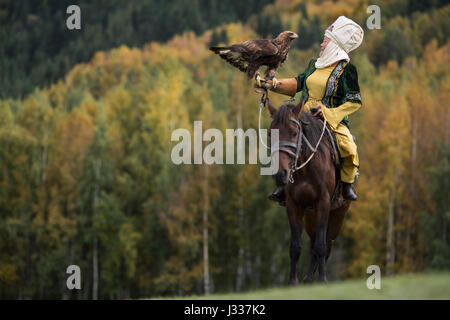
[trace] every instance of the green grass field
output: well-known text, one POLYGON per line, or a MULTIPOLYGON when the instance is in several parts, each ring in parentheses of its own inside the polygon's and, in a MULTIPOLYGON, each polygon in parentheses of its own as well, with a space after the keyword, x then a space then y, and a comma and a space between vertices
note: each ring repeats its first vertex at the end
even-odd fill
MULTIPOLYGON (((307 285, 301 284, 294 287, 286 287, 255 291, 245 293, 215 294, 207 296, 196 296, 182 297, 181 299, 208 299, 229 300, 239 299, 240 300, 262 300, 266 299, 271 300, 281 300, 324 299, 450 299, 450 273, 433 273, 431 274, 412 274, 381 278, 381 289, 377 289, 369 290, 366 285, 366 279, 330 283, 326 285, 320 284, 307 285)), ((171 299, 180 299, 179 297, 174 297, 171 299)))

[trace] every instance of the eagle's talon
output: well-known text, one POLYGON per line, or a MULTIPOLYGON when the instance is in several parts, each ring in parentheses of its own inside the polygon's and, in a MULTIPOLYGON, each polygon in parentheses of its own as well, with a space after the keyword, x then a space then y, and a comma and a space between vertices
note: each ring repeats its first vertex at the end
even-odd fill
POLYGON ((278 80, 274 77, 272 79, 272 84, 273 88, 276 88, 278 84, 278 80))
POLYGON ((255 75, 255 79, 257 83, 258 87, 261 87, 261 79, 260 74, 258 71, 255 75))

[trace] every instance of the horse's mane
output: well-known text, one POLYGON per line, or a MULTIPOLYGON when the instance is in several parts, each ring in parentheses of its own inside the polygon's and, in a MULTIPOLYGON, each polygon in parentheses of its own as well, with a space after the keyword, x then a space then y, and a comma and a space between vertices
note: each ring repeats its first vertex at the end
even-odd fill
POLYGON ((295 106, 291 104, 287 105, 282 105, 278 110, 273 120, 274 124, 278 124, 282 126, 286 126, 289 122, 290 121, 291 113, 293 109, 295 106))
MULTIPOLYGON (((323 122, 317 118, 313 116, 310 112, 301 112, 299 120, 301 123, 303 132, 306 137, 314 147, 321 135, 323 127, 323 122)), ((286 126, 289 122, 291 117, 296 118, 292 112, 292 111, 296 106, 292 104, 282 105, 278 110, 273 119, 274 124, 278 124, 282 126, 286 126)), ((318 150, 322 152, 326 151, 325 147, 332 148, 329 139, 325 133, 325 136, 319 146, 318 150)))

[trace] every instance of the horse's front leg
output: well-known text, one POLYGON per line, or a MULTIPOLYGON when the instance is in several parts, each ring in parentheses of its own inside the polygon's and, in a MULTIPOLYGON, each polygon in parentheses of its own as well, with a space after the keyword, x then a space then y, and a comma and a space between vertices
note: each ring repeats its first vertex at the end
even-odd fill
POLYGON ((290 248, 290 263, 289 284, 293 285, 298 283, 297 271, 298 263, 299 258, 301 254, 301 244, 302 222, 302 217, 297 207, 294 206, 288 203, 287 206, 288 217, 290 226, 291 233, 290 248))
POLYGON ((315 244, 315 238, 311 238, 310 252, 309 257, 309 261, 307 271, 305 276, 303 280, 306 283, 312 283, 314 279, 314 274, 317 268, 318 258, 315 253, 313 247, 314 242, 315 244))
POLYGON ((326 273, 326 264, 327 248, 326 237, 327 233, 328 221, 330 206, 330 201, 329 196, 324 196, 318 203, 316 207, 316 216, 317 222, 316 227, 317 227, 315 240, 313 250, 318 260, 318 273, 319 271, 318 280, 321 282, 327 282, 326 273))

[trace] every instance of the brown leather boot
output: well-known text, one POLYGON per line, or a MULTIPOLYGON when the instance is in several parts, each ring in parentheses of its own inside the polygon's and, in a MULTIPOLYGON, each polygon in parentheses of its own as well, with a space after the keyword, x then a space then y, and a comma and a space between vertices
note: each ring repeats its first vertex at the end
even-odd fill
POLYGON ((353 186, 353 183, 347 183, 343 182, 343 189, 342 194, 344 199, 346 200, 355 201, 357 200, 357 196, 353 186))
POLYGON ((286 197, 284 189, 284 187, 276 187, 276 189, 267 197, 271 200, 276 201, 282 206, 286 206, 286 197))

